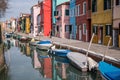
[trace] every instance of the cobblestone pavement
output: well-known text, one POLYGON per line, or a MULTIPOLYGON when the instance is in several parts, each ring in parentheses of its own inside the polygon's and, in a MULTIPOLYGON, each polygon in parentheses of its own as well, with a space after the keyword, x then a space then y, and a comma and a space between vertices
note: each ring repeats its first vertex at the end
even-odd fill
MULTIPOLYGON (((65 39, 54 37, 50 38, 48 37, 38 36, 34 38, 36 39, 40 40, 38 39, 43 40, 50 40, 54 42, 57 42, 61 44, 64 44, 76 47, 80 48, 87 49, 89 44, 88 42, 78 41, 79 40, 65 39)), ((91 48, 90 46, 90 51, 92 51, 96 53, 97 54, 104 54, 106 51, 107 46, 96 44, 92 43, 91 48)), ((108 50, 108 53, 106 55, 109 57, 111 57, 116 59, 120 61, 120 48, 113 48, 111 45, 108 50)), ((27 36, 28 38, 28 34, 18 33, 16 33, 24 36, 27 36)), ((33 36, 29 35, 29 37, 33 38, 33 36)))

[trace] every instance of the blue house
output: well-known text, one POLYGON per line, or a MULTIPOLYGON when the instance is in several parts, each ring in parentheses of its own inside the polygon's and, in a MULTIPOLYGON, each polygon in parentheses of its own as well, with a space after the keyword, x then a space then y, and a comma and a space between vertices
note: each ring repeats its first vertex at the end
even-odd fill
POLYGON ((76 33, 77 29, 76 24, 75 11, 76 13, 75 8, 76 4, 76 0, 70 0, 70 23, 72 27, 71 37, 72 39, 76 39, 76 33))

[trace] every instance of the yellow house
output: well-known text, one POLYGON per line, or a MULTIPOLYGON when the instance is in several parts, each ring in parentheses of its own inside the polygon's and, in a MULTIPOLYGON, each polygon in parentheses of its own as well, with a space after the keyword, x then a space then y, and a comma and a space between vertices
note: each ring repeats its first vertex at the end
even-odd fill
MULTIPOLYGON (((112 38, 112 0, 92 0, 92 8, 91 21, 92 19, 91 24, 91 33, 95 33, 95 38, 94 36, 93 42, 96 43, 100 44, 107 45, 107 44, 109 40, 111 36, 112 38)), ((112 45, 112 40, 111 43, 112 45)))
POLYGON ((26 19, 26 32, 27 34, 30 33, 30 16, 27 16, 26 19))

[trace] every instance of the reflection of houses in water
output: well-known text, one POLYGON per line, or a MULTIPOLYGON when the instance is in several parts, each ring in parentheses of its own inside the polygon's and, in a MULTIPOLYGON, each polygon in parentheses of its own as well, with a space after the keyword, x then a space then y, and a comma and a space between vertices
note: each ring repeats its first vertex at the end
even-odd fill
POLYGON ((29 56, 30 56, 30 48, 29 43, 26 43, 26 55, 29 56))
POLYGON ((57 79, 59 76, 59 79, 67 79, 67 74, 66 70, 69 65, 66 63, 61 62, 57 62, 56 65, 57 75, 57 79))
POLYGON ((44 78, 48 79, 52 79, 52 65, 51 58, 48 57, 48 55, 47 51, 37 50, 39 61, 40 61, 42 66, 40 70, 40 72, 43 76, 44 78))
POLYGON ((43 67, 44 71, 43 69, 44 75, 44 77, 47 78, 51 79, 52 77, 52 69, 51 58, 44 58, 43 61, 44 62, 43 67))
POLYGON ((36 50, 34 50, 34 68, 41 68, 41 64, 38 59, 38 56, 36 50))
MULTIPOLYGON (((91 77, 90 73, 86 72, 83 72, 79 71, 73 67, 71 66, 70 65, 67 69, 67 73, 69 74, 67 78, 69 80, 93 80, 91 77)), ((95 80, 96 80, 96 79, 95 78, 95 80)))
POLYGON ((67 74, 66 70, 69 65, 68 66, 68 62, 66 58, 58 57, 54 56, 53 58, 52 56, 52 72, 53 78, 52 76, 53 80, 60 80, 67 79, 67 74))
POLYGON ((15 40, 15 47, 19 47, 19 41, 17 40, 15 40))
POLYGON ((24 54, 26 54, 26 48, 25 43, 20 43, 20 51, 24 54))

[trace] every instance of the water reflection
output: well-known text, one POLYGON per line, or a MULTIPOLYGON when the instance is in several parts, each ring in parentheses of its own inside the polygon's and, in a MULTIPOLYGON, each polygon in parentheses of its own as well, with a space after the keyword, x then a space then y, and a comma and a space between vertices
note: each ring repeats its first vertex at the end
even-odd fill
POLYGON ((59 57, 51 55, 48 55, 47 51, 42 51, 37 49, 33 46, 30 46, 29 43, 22 43, 16 40, 17 41, 9 42, 12 43, 14 42, 14 47, 12 46, 10 46, 9 50, 8 50, 11 55, 11 61, 8 72, 7 73, 3 73, 2 76, 5 78, 0 80, 28 80, 26 79, 33 80, 101 80, 101 78, 98 72, 84 72, 84 73, 78 70, 74 67, 69 64, 69 60, 67 58, 59 57))

